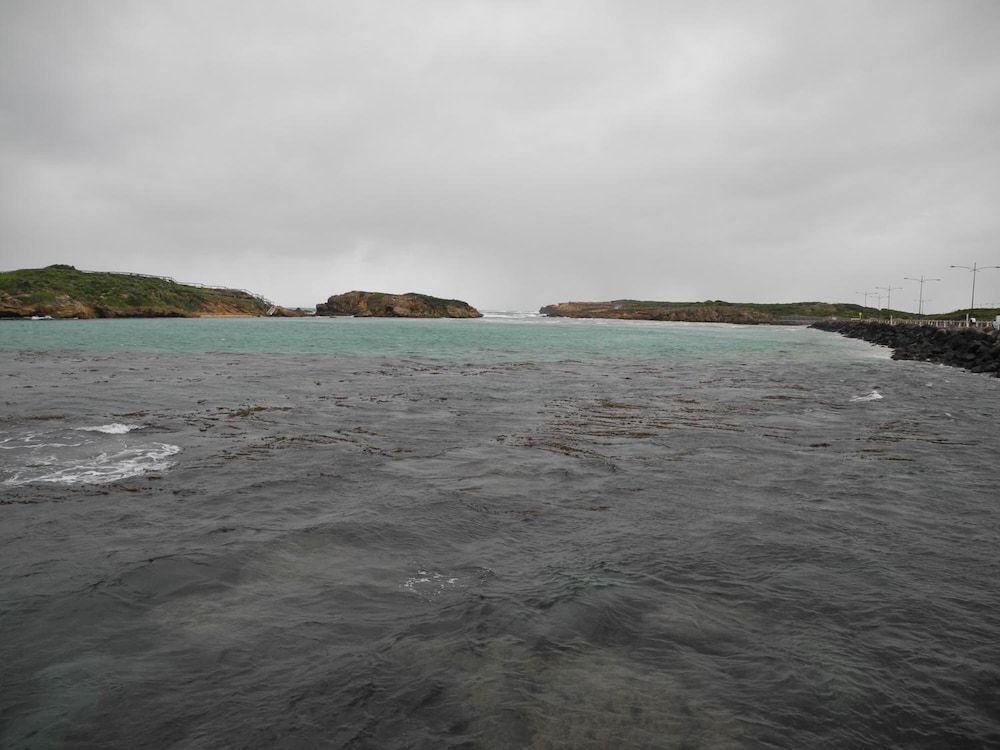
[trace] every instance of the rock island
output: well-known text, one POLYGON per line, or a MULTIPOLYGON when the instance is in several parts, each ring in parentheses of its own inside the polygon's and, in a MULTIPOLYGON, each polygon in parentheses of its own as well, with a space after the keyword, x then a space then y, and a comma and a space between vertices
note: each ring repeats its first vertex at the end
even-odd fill
POLYGON ((405 318, 477 318, 482 317, 481 313, 464 301, 440 298, 416 293, 392 294, 377 292, 353 291, 329 297, 326 303, 316 304, 316 316, 394 317, 405 318))

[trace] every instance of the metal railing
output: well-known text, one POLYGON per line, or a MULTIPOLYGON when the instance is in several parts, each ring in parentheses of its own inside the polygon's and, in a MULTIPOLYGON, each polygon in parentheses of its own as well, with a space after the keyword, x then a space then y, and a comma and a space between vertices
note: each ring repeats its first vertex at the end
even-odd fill
MULTIPOLYGON (((849 321, 897 325, 929 326, 941 328, 966 328, 966 320, 939 319, 917 319, 893 317, 892 319, 883 318, 831 317, 826 320, 849 321)), ((977 321, 968 326, 982 330, 993 330, 995 325, 993 320, 977 321)))

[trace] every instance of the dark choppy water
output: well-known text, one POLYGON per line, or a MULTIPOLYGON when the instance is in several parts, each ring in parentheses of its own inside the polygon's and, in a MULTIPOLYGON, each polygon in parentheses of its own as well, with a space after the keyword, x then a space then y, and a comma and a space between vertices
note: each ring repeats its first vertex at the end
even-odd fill
POLYGON ((758 335, 759 347, 736 345, 714 326, 696 346, 596 348, 583 358, 547 344, 547 356, 525 356, 529 343, 415 356, 398 352, 236 353, 5 350, 0 367, 0 577, 0 745, 7 747, 215 748, 220 747, 497 748, 976 747, 1000 744, 1000 523, 998 519, 999 381, 943 367, 887 360, 863 343, 802 330, 732 329, 733 342, 758 335))

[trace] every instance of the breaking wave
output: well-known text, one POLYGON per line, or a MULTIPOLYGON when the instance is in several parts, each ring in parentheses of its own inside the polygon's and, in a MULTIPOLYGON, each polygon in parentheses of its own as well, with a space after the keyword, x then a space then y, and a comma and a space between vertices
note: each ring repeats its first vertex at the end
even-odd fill
POLYGON ((879 391, 876 389, 867 394, 862 396, 856 396, 850 399, 853 402, 863 402, 881 400, 883 397, 879 391))
POLYGON ((108 483, 169 468, 174 463, 169 459, 181 451, 179 446, 163 442, 135 442, 123 436, 146 426, 114 422, 102 425, 77 427, 59 426, 42 430, 34 429, 19 430, 2 436, 0 447, 3 451, 0 463, 0 485, 17 486, 35 483, 70 485, 84 485, 108 483))
POLYGON ((114 422, 109 424, 97 426, 90 426, 74 428, 75 430, 80 431, 98 432, 108 434, 126 434, 132 431, 143 429, 146 425, 138 425, 126 424, 114 422))

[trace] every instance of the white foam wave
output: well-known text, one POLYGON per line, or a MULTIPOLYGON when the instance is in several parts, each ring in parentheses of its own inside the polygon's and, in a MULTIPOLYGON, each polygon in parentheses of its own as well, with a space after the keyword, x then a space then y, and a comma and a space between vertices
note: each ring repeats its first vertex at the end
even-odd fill
POLYGON ((501 319, 518 320, 533 319, 542 317, 538 312, 530 311, 482 311, 483 319, 501 319))
POLYGON ((457 584, 460 579, 456 577, 450 577, 438 572, 422 570, 418 570, 417 575, 409 577, 401 586, 404 590, 425 596, 436 596, 441 594, 447 589, 457 584))
POLYGON ((93 456, 69 459, 52 456, 37 458, 27 465, 16 469, 2 484, 17 486, 33 483, 66 484, 95 484, 108 483, 148 473, 165 470, 174 464, 168 459, 182 450, 179 446, 163 443, 153 443, 127 448, 114 452, 103 452, 93 456))
POLYGON ((37 450, 43 448, 57 448, 78 447, 84 444, 81 442, 38 442, 36 435, 29 435, 24 437, 10 438, 0 441, 0 449, 7 450, 37 450))
POLYGON ((853 402, 862 402, 879 400, 884 397, 876 390, 872 390, 869 394, 862 396, 857 396, 850 399, 853 402))
POLYGON ((75 430, 82 431, 99 432, 107 434, 125 434, 134 430, 144 429, 145 425, 126 424, 114 422, 109 424, 97 426, 90 426, 74 428, 75 430))

